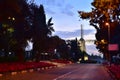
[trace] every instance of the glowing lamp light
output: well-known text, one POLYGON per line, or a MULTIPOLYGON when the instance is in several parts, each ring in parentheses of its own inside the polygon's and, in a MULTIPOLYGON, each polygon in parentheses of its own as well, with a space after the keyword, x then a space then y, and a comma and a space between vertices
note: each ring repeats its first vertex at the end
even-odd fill
POLYGON ((81 59, 83 58, 79 58, 79 61, 83 60, 81 59))
POLYGON ((14 21, 15 19, 13 16, 12 20, 14 21))
POLYGON ((103 44, 105 42, 103 38, 101 41, 103 44))
POLYGON ((110 24, 106 22, 105 25, 107 26, 111 25, 110 24))
POLYGON ((11 17, 8 17, 8 19, 11 19, 11 17))
POLYGON ((85 56, 84 59, 85 61, 88 60, 88 56, 85 56))
POLYGON ((9 20, 13 20, 14 22, 15 18, 14 17, 10 18, 12 17, 8 17, 9 20))

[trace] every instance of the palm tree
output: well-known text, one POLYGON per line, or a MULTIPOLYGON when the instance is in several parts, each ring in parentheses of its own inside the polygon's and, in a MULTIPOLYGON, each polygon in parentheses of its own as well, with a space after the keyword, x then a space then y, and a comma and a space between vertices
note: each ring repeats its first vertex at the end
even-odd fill
POLYGON ((48 34, 47 32, 48 36, 51 36, 53 31, 54 31, 53 26, 52 28, 53 23, 51 23, 52 19, 52 17, 48 20, 47 24, 48 30, 48 34))

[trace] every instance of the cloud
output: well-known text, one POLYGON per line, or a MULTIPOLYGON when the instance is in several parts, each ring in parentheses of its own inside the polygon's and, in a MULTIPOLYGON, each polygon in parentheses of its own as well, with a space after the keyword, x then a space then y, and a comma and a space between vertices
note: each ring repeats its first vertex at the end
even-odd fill
POLYGON ((91 54, 96 55, 100 55, 100 54, 96 48, 96 45, 93 44, 89 45, 86 44, 86 49, 87 53, 91 55, 91 54))
POLYGON ((73 9, 74 7, 72 5, 68 4, 62 9, 61 13, 65 14, 69 16, 73 16, 74 14, 73 9))
POLYGON ((35 0, 35 3, 39 4, 50 5, 48 6, 55 5, 55 0, 50 1, 52 0, 35 0))
POLYGON ((62 8, 65 6, 65 0, 51 0, 53 1, 49 0, 35 0, 35 3, 38 5, 43 4, 46 12, 49 14, 51 14, 60 13, 62 8))
POLYGON ((49 6, 56 6, 61 7, 63 4, 64 6, 65 0, 35 0, 35 3, 39 4, 43 4, 49 6))
POLYGON ((49 8, 45 8, 45 12, 50 14, 54 14, 57 13, 49 8))
MULTIPOLYGON (((64 39, 74 38, 79 37, 81 36, 81 32, 80 29, 70 32, 68 31, 57 31, 53 34, 55 35, 59 35, 58 36, 64 39)), ((94 30, 88 29, 89 30, 84 30, 84 36, 89 35, 94 33, 94 30)))
POLYGON ((67 3, 66 0, 51 0, 53 1, 49 0, 35 0, 35 3, 38 5, 43 4, 46 10, 46 12, 50 13, 51 14, 60 13, 65 14, 69 16, 73 16, 74 14, 72 10, 73 10, 73 6, 69 4, 65 4, 67 3))

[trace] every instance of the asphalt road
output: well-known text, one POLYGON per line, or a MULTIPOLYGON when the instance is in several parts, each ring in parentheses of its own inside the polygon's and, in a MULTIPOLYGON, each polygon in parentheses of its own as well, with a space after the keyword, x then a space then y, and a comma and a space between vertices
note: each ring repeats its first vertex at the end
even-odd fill
POLYGON ((69 65, 57 68, 50 69, 38 71, 30 72, 23 73, 19 73, 15 75, 11 76, 12 75, 7 74, 4 76, 0 77, 0 80, 112 80, 107 71, 102 65, 98 64, 72 64, 70 65, 69 65))

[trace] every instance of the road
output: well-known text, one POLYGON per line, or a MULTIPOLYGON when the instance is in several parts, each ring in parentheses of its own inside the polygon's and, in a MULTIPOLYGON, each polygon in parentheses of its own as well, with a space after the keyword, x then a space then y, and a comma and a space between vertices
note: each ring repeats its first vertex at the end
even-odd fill
POLYGON ((19 73, 15 75, 11 76, 12 75, 8 75, 1 77, 0 76, 0 80, 112 80, 109 75, 107 71, 102 65, 98 64, 71 64, 73 65, 69 65, 57 68, 45 70, 31 72, 23 73, 24 74, 19 73))

